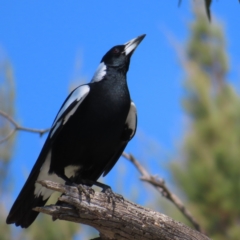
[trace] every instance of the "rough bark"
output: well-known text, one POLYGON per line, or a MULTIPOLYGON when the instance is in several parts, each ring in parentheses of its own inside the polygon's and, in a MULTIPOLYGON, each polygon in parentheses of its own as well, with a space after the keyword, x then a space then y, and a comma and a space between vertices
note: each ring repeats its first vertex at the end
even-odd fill
POLYGON ((156 176, 151 175, 144 166, 142 166, 140 162, 131 154, 124 152, 123 151, 122 156, 127 159, 134 164, 134 165, 140 173, 141 175, 140 179, 150 184, 164 197, 173 203, 182 213, 190 222, 195 228, 198 232, 204 233, 204 231, 202 227, 199 223, 193 216, 190 212, 189 209, 187 209, 178 196, 173 193, 167 186, 164 180, 155 175, 156 176))
POLYGON ((96 192, 90 195, 90 198, 86 197, 85 194, 80 193, 76 187, 68 186, 48 181, 41 181, 40 183, 44 186, 50 189, 63 193, 63 194, 59 199, 61 204, 35 208, 34 210, 51 215, 55 219, 65 220, 88 225, 93 227, 99 231, 100 235, 100 239, 125 239, 136 239, 140 240, 153 239, 167 240, 180 239, 188 240, 192 239, 199 240, 206 240, 210 238, 176 221, 165 215, 140 206, 127 200, 119 198, 115 199, 114 204, 111 198, 109 199, 104 193, 96 192))

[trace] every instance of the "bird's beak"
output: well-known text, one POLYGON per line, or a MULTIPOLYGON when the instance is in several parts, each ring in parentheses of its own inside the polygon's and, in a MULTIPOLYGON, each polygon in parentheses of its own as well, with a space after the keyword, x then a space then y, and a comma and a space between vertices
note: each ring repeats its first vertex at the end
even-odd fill
POLYGON ((147 35, 145 34, 139 36, 138 37, 131 40, 124 44, 125 46, 124 51, 126 56, 129 56, 127 55, 131 56, 134 51, 140 43, 144 38, 147 35))

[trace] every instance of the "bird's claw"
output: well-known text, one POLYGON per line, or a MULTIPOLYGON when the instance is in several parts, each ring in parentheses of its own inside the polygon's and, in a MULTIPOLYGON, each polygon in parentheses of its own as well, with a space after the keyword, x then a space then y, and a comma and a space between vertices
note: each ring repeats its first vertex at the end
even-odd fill
POLYGON ((86 197, 87 201, 90 201, 90 194, 94 195, 95 193, 94 189, 91 188, 91 187, 80 184, 76 186, 78 187, 77 188, 80 193, 84 193, 86 197))
POLYGON ((108 199, 109 204, 110 203, 110 199, 112 199, 113 206, 114 204, 115 206, 115 202, 118 201, 124 202, 124 199, 122 195, 114 193, 110 187, 107 188, 102 190, 103 193, 105 193, 108 199))

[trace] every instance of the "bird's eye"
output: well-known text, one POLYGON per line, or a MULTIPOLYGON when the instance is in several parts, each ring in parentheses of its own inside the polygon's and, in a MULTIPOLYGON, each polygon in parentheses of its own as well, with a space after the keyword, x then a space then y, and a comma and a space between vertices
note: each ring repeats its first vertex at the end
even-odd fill
POLYGON ((120 50, 118 48, 114 48, 113 51, 113 52, 115 55, 119 55, 120 54, 120 50))

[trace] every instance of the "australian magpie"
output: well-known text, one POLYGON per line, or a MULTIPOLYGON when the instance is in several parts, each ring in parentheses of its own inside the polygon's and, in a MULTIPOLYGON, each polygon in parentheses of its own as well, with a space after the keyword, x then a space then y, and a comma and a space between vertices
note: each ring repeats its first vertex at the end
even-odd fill
POLYGON ((84 184, 88 186, 96 185, 102 187, 104 191, 108 188, 103 184, 96 181, 101 175, 106 176, 116 163, 128 143, 133 137, 136 131, 137 121, 137 116, 136 107, 130 97, 126 79, 126 75, 129 68, 130 59, 134 51, 146 35, 142 35, 122 45, 118 45, 110 49, 103 57, 90 83, 79 86, 72 91, 62 105, 53 123, 46 141, 34 166, 26 182, 11 209, 6 221, 9 224, 14 224, 26 228, 36 219, 38 212, 31 210, 37 206, 44 206, 51 195, 53 191, 43 187, 36 181, 43 180, 50 180, 61 183, 84 184))

